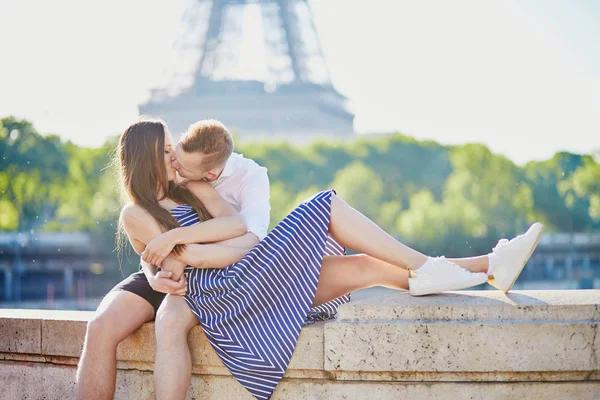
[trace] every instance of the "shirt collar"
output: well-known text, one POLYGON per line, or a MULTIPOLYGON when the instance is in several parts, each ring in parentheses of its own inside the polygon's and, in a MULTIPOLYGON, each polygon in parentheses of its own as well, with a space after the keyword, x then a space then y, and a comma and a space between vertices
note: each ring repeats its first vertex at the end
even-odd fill
POLYGON ((219 181, 227 177, 232 175, 234 170, 235 158, 238 154, 233 153, 232 154, 227 161, 225 166, 217 181, 219 181))

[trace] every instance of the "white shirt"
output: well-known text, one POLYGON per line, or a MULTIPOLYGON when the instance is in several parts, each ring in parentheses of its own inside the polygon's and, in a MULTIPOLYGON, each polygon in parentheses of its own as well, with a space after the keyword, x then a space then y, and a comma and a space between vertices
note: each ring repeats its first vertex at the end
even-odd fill
POLYGON ((247 225, 248 231, 253 233, 261 240, 266 236, 270 220, 270 189, 267 168, 260 166, 254 161, 236 153, 232 153, 218 179, 211 183, 217 192, 241 214, 247 225))

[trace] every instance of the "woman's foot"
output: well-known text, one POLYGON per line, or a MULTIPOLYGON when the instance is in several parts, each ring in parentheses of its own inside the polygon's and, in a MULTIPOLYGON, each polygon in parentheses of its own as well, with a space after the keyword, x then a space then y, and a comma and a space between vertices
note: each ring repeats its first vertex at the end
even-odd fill
POLYGON ((509 241, 506 239, 501 239, 493 250, 489 255, 490 271, 489 283, 493 286, 505 293, 509 291, 514 284, 536 247, 543 231, 543 224, 536 222, 522 235, 516 237, 509 241))
POLYGON ((409 291, 411 295, 418 296, 432 294, 446 291, 459 290, 479 285, 488 281, 488 275, 483 272, 474 273, 462 268, 455 264, 450 262, 443 257, 432 258, 430 257, 422 266, 413 272, 411 270, 411 276, 417 276, 409 278, 409 291))

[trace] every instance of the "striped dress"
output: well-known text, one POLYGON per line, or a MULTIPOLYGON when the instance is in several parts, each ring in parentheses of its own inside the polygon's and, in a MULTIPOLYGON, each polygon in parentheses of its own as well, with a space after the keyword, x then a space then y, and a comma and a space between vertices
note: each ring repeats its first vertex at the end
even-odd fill
MULTIPOLYGON (((346 250, 328 235, 332 189, 317 194, 297 207, 285 218, 253 249, 240 261, 221 269, 186 269, 188 291, 185 300, 197 318, 211 344, 228 370, 257 399, 268 399, 283 376, 289 363, 303 325, 336 317, 338 306, 350 300, 349 294, 317 307, 312 307, 324 255, 344 255, 346 250)), ((199 222, 198 214, 186 204, 170 210, 181 226, 188 226, 199 222)))

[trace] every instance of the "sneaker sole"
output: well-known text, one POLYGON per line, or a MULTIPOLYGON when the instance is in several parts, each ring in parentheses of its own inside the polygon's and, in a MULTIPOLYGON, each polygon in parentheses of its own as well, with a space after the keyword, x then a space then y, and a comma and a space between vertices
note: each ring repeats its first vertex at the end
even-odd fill
POLYGON ((495 281, 494 277, 489 278, 488 283, 492 286, 506 294, 513 286, 516 281, 535 250, 538 244, 544 229, 544 227, 541 223, 541 228, 529 252, 529 253, 520 267, 517 271, 514 278, 508 287, 505 289, 502 284, 495 281))
POLYGON ((477 276, 477 279, 474 278, 473 280, 457 288, 456 284, 453 285, 449 284, 442 284, 438 285, 434 288, 428 288, 428 290, 422 291, 418 289, 412 289, 410 282, 417 278, 409 278, 409 293, 413 296, 421 296, 435 294, 446 291, 451 291, 464 289, 480 285, 488 281, 486 273, 482 273, 481 272, 482 276, 477 276))

